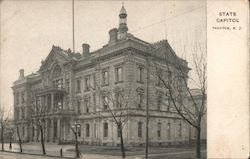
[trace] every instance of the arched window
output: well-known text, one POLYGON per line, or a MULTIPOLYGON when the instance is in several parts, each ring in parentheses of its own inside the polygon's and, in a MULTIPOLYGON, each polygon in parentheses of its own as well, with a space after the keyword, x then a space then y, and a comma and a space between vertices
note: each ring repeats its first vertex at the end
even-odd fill
POLYGON ((55 67, 53 71, 53 77, 57 77, 60 76, 62 71, 59 65, 55 66, 55 67))

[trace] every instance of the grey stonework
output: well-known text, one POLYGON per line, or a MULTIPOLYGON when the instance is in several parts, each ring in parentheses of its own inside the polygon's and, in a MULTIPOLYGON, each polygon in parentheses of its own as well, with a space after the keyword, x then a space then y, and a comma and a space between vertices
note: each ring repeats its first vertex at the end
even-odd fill
MULTIPOLYGON (((157 80, 150 73, 156 71, 154 66, 150 65, 148 61, 152 61, 158 64, 160 69, 165 69, 161 56, 167 52, 168 58, 168 63, 172 65, 173 71, 176 69, 171 56, 175 54, 168 42, 165 40, 152 44, 139 39, 128 33, 126 21, 127 14, 123 7, 120 16, 120 24, 118 29, 115 28, 110 30, 110 39, 108 43, 100 49, 89 53, 89 44, 82 44, 83 49, 83 53, 76 53, 53 46, 47 58, 43 61, 39 70, 35 73, 24 76, 24 70, 20 70, 20 76, 18 80, 14 82, 13 88, 14 96, 14 123, 20 127, 22 139, 29 142, 36 142, 40 140, 39 133, 36 127, 32 122, 40 117, 32 108, 38 104, 45 108, 46 112, 44 117, 45 123, 45 141, 50 142, 69 143, 73 141, 74 137, 70 127, 77 119, 81 125, 81 132, 79 135, 79 142, 92 145, 120 145, 120 140, 117 133, 117 128, 113 121, 113 119, 107 111, 103 110, 102 93, 98 91, 97 87, 100 87, 102 91, 108 90, 125 89, 131 87, 134 98, 127 111, 128 120, 124 128, 123 134, 125 145, 135 145, 139 146, 145 144, 146 100, 146 90, 148 84, 150 117, 149 120, 149 143, 152 145, 165 145, 187 143, 195 136, 191 132, 191 127, 179 117, 164 94, 164 90, 161 86, 155 87, 157 80), (122 72, 121 80, 117 81, 117 77, 116 68, 121 66, 122 72), (162 102, 168 103, 158 105, 157 100, 158 94, 162 94, 162 102), (108 123, 108 135, 104 138, 104 123, 108 123), (143 100, 139 108, 138 103, 138 94, 142 95, 143 100), (141 76, 142 80, 138 82, 138 67, 142 72, 141 76), (107 82, 105 84, 103 77, 105 70, 108 74, 107 82), (86 84, 86 79, 89 79, 90 89, 86 84), (137 128, 140 121, 142 124, 142 129, 137 128), (149 79, 145 78, 148 72, 149 79), (143 135, 138 137, 138 132, 143 135)), ((188 70, 187 63, 184 59, 178 59, 184 68, 188 70)))

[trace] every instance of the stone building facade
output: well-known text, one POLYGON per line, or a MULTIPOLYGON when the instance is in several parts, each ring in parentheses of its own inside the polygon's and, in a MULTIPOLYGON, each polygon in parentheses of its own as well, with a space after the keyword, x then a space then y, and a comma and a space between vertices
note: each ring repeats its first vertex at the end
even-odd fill
MULTIPOLYGON (((163 60, 162 55, 167 55, 167 62, 171 65, 173 72, 177 69, 172 60, 175 53, 166 40, 163 40, 154 44, 146 42, 128 33, 126 9, 123 6, 119 15, 119 27, 109 30, 109 42, 97 51, 90 52, 90 47, 87 43, 82 45, 82 53, 77 53, 54 46, 52 48, 46 59, 42 61, 40 69, 35 73, 25 76, 23 68, 20 71, 20 75, 19 79, 15 81, 13 86, 14 100, 14 115, 15 125, 19 127, 22 139, 29 142, 35 142, 40 140, 40 133, 35 122, 38 119, 42 119, 44 126, 44 133, 45 141, 52 142, 68 143, 74 141, 74 136, 70 126, 77 120, 81 126, 78 134, 79 142, 92 145, 120 145, 118 129, 113 118, 107 108, 106 102, 110 103, 106 97, 105 92, 110 91, 113 95, 118 90, 125 90, 130 89, 131 100, 129 105, 125 108, 116 104, 112 104, 112 110, 117 112, 127 109, 123 117, 127 116, 127 120, 124 124, 123 133, 124 141, 126 145, 145 145, 146 117, 146 111, 147 105, 149 110, 149 143, 152 145, 164 145, 185 143, 189 141, 191 132, 189 125, 178 116, 171 104, 170 100, 165 95, 165 91, 153 75, 156 70, 152 63, 157 64, 157 69, 162 70, 166 69, 165 65, 166 60, 163 60)), ((188 71, 187 62, 179 57, 178 60, 184 69, 188 71)))

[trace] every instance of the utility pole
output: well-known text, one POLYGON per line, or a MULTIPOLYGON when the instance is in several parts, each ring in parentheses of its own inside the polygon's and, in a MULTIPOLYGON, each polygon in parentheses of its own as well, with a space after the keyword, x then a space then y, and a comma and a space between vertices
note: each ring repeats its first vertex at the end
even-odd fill
POLYGON ((148 100, 149 96, 149 68, 148 59, 148 55, 146 55, 146 62, 147 72, 146 77, 147 75, 146 80, 146 137, 145 152, 145 159, 148 159, 148 133, 149 117, 149 98, 148 100))

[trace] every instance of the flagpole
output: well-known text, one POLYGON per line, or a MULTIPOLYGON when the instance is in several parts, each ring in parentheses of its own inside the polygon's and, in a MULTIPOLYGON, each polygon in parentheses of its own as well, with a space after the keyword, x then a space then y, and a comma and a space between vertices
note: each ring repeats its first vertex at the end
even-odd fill
POLYGON ((74 21, 74 0, 72 0, 72 28, 73 40, 72 38, 73 42, 72 40, 73 48, 73 52, 75 52, 75 33, 74 26, 75 28, 74 24, 75 26, 74 21))

